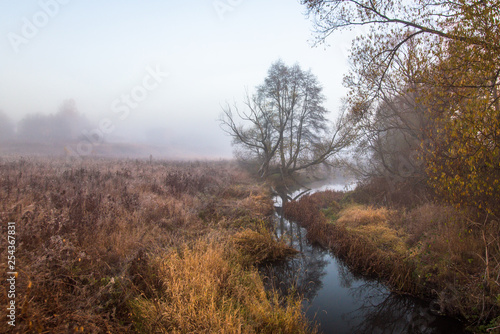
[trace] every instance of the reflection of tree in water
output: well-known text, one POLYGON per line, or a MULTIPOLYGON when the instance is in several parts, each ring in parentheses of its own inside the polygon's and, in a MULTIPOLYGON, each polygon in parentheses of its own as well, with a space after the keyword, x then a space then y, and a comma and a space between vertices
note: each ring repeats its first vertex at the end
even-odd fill
MULTIPOLYGON (((442 317, 433 315, 426 304, 407 296, 390 293, 383 284, 352 272, 344 262, 339 259, 337 268, 341 287, 347 289, 358 307, 352 311, 341 315, 342 320, 347 323, 350 328, 349 333, 405 333, 416 334, 439 333, 463 333, 463 327, 459 322, 442 317)), ((282 217, 280 208, 276 208, 277 214, 275 224, 276 237, 281 238, 301 252, 294 258, 280 263, 276 263, 260 268, 267 288, 277 290, 281 295, 286 296, 292 291, 300 294, 307 300, 312 301, 323 286, 322 280, 327 273, 326 268, 329 263, 329 252, 320 247, 312 246, 307 242, 305 229, 300 227, 295 223, 290 222, 282 217)))
POLYGON ((353 311, 343 315, 342 318, 352 325, 351 333, 401 333, 420 334, 443 333, 463 333, 463 328, 459 323, 443 317, 433 315, 426 304, 411 297, 388 292, 379 282, 372 280, 364 280, 363 284, 359 285, 352 284, 357 278, 344 264, 340 264, 339 271, 342 286, 349 287, 351 295, 361 303, 360 307, 353 311))
POLYGON ((318 247, 313 247, 307 243, 305 236, 305 230, 294 223, 291 223, 281 217, 277 217, 277 221, 276 232, 278 237, 285 240, 292 246, 301 252, 295 257, 287 261, 281 263, 277 263, 260 268, 261 273, 264 275, 267 287, 276 289, 283 295, 287 295, 291 291, 298 293, 308 300, 314 299, 322 285, 322 277, 326 274, 325 267, 329 263, 325 258, 328 252, 318 247))

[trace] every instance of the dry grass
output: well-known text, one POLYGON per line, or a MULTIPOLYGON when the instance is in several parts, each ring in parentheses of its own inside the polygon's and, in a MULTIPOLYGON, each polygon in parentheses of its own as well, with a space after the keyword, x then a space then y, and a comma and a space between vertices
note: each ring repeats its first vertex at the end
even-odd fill
POLYGON ((307 238, 332 249, 354 269, 369 275, 373 275, 385 280, 398 290, 434 299, 440 313, 464 318, 472 324, 484 324, 492 319, 492 326, 498 325, 500 310, 500 229, 498 222, 491 221, 487 224, 476 224, 467 213, 462 213, 450 207, 427 203, 408 210, 404 209, 392 210, 370 206, 348 204, 339 206, 343 201, 338 199, 329 209, 321 205, 331 200, 331 194, 322 195, 318 193, 288 204, 285 209, 285 214, 308 228, 307 238))
POLYGON ((398 214, 385 208, 375 208, 371 206, 351 205, 339 212, 340 217, 335 222, 336 225, 346 228, 347 230, 365 237, 378 248, 386 252, 392 252, 398 255, 405 255, 407 248, 404 241, 403 232, 395 229, 389 225, 390 216, 398 214))
MULTIPOLYGON (((287 203, 285 207, 285 216, 300 223, 307 228, 307 238, 312 242, 318 243, 327 248, 334 250, 337 255, 346 261, 352 270, 384 279, 399 289, 410 291, 415 290, 411 280, 412 267, 404 261, 403 256, 395 251, 390 247, 379 247, 371 233, 374 229, 369 223, 369 217, 375 218, 378 224, 377 233, 382 234, 384 228, 387 230, 386 219, 389 214, 388 210, 381 210, 356 206, 349 206, 346 210, 341 210, 342 206, 338 204, 342 201, 343 193, 328 191, 301 197, 299 201, 287 203), (329 217, 333 216, 342 218, 343 224, 331 224, 323 212, 328 212, 329 217), (329 209, 328 203, 332 203, 329 209)), ((384 241, 385 245, 397 246, 397 242, 388 237, 384 241)))
MULTIPOLYGON (((258 184, 234 164, 227 162, 149 162, 137 160, 83 160, 69 163, 63 160, 39 159, 0 160, 0 217, 2 233, 6 234, 8 221, 16 222, 16 267, 20 274, 16 283, 18 312, 16 330, 28 333, 65 333, 80 329, 87 333, 133 333, 144 326, 132 312, 137 304, 155 306, 157 293, 167 295, 172 292, 159 277, 156 265, 166 253, 170 261, 176 250, 183 249, 188 245, 195 251, 201 251, 197 243, 205 244, 208 238, 219 238, 226 248, 231 235, 243 228, 257 228, 273 205, 264 186, 258 184)), ((247 291, 260 288, 249 280, 242 280, 240 288, 247 291)), ((7 295, 3 284, 0 303, 6 305, 7 295)), ((6 260, 7 247, 1 247, 0 256, 6 260)), ((6 272, 6 261, 0 261, 0 271, 6 272)), ((155 314, 156 310, 141 307, 142 312, 155 314)), ((193 305, 185 304, 186 309, 199 307, 194 298, 193 305)), ((273 303, 275 312, 285 312, 286 308, 281 309, 273 303)), ((208 260, 202 262, 198 270, 202 271, 208 260)), ((162 317, 174 317, 163 312, 162 317)), ((235 264, 231 261, 221 267, 235 264)), ((227 316, 233 316, 230 309, 227 316)), ((2 326, 0 332, 7 331, 2 326)))
POLYGON ((440 306, 440 311, 444 313, 461 316, 475 322, 479 323, 500 315, 500 245, 499 241, 500 231, 498 223, 492 222, 486 225, 479 225, 473 222, 466 213, 457 212, 454 208, 441 205, 425 204, 401 216, 393 222, 394 226, 404 227, 406 244, 409 249, 407 257, 417 264, 414 274, 420 285, 432 290, 440 306))
POLYGON ((260 230, 245 229, 235 234, 232 239, 234 247, 241 253, 244 258, 244 261, 252 264, 261 264, 267 262, 279 261, 285 259, 298 253, 298 251, 291 247, 285 244, 284 240, 276 240, 271 231, 265 228, 258 229, 260 230))
POLYGON ((339 214, 340 217, 336 220, 337 223, 343 225, 348 225, 352 227, 357 227, 363 225, 384 223, 388 220, 390 212, 389 210, 383 207, 381 208, 375 208, 371 206, 354 205, 350 205, 340 211, 339 214))
POLYGON ((290 299, 284 306, 275 292, 266 292, 256 269, 242 266, 239 260, 239 255, 219 241, 213 242, 201 242, 192 248, 184 247, 177 252, 171 252, 152 259, 151 264, 159 280, 159 288, 155 290, 155 298, 138 297, 131 303, 138 330, 145 333, 303 333, 309 332, 301 308, 300 299, 290 299))

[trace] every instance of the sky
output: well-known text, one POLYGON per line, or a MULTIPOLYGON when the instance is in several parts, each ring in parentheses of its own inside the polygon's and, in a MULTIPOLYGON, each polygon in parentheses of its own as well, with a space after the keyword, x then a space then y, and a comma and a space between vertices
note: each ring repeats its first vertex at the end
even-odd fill
POLYGON ((295 0, 190 0, 186 1, 90 0, 50 0, 28 1, 0 0, 0 108, 16 122, 27 114, 56 112, 64 100, 73 98, 79 111, 106 129, 106 141, 167 143, 173 155, 189 157, 228 158, 232 155, 231 140, 220 128, 217 120, 223 105, 236 103, 241 106, 246 90, 250 93, 263 81, 271 64, 280 58, 289 65, 297 63, 317 76, 326 98, 325 106, 334 115, 340 109, 340 101, 347 91, 342 85, 342 77, 348 70, 347 50, 352 36, 346 33, 333 35, 326 46, 313 47, 313 23, 305 16, 305 7, 295 0))

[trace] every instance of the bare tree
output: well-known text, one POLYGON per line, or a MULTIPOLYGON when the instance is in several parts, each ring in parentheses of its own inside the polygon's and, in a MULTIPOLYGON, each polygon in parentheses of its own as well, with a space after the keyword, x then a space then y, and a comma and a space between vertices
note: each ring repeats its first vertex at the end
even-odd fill
POLYGON ((281 61, 276 61, 270 68, 263 84, 257 87, 255 93, 251 96, 247 93, 244 110, 240 110, 237 106, 226 106, 220 119, 223 130, 233 138, 233 143, 239 150, 240 156, 257 161, 259 165, 259 173, 261 177, 267 177, 274 174, 279 174, 282 180, 290 179, 298 171, 304 170, 322 163, 329 163, 334 156, 350 145, 355 136, 354 130, 342 114, 333 125, 326 117, 328 112, 323 106, 324 98, 321 87, 316 78, 310 71, 303 71, 299 65, 287 66, 281 61))

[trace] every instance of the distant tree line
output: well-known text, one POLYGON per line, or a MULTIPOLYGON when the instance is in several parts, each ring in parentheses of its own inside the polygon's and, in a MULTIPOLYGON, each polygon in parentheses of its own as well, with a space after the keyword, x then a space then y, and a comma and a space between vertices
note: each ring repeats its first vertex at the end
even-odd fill
POLYGON ((74 99, 64 100, 57 113, 48 115, 39 113, 35 114, 28 114, 21 120, 17 124, 9 118, 5 112, 0 111, 0 142, 7 143, 11 142, 34 143, 52 144, 57 143, 63 143, 78 139, 82 134, 82 130, 90 127, 90 123, 88 119, 78 111, 74 99))

